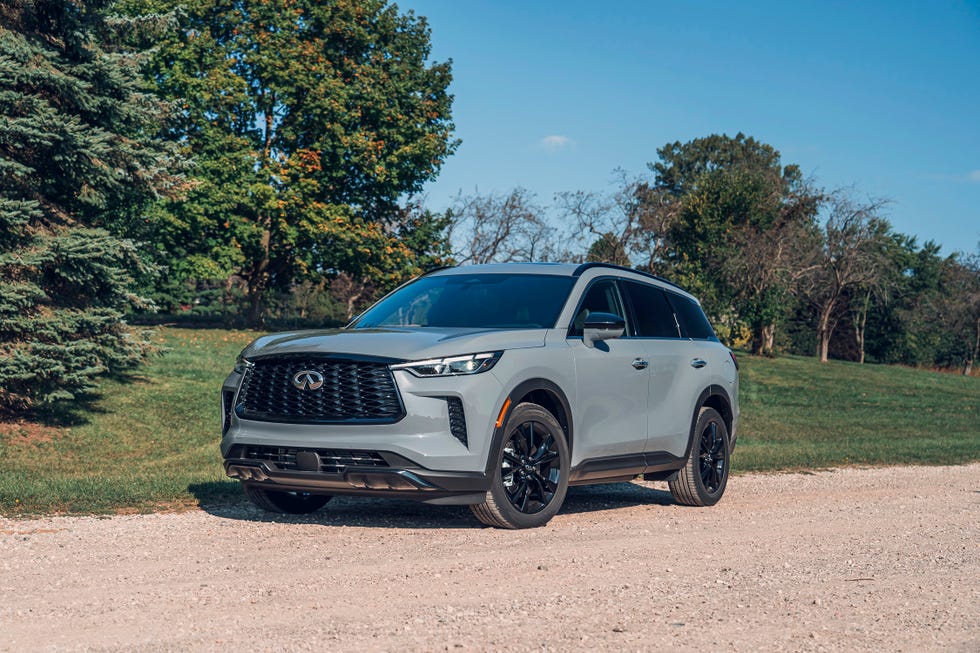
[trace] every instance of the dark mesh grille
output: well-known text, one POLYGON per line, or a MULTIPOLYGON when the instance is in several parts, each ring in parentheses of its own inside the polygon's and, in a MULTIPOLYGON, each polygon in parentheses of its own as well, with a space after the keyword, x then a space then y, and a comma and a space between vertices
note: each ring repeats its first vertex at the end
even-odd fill
POLYGON ((253 446, 247 446, 244 451, 244 458, 261 460, 273 463, 281 470, 297 470, 296 456, 299 451, 313 451, 320 457, 320 472, 340 474, 348 467, 388 467, 387 463, 378 452, 341 450, 313 449, 302 449, 279 447, 253 446))
POLYGON ((297 422, 349 422, 353 421, 394 422, 403 417, 403 408, 392 376, 387 363, 368 361, 295 356, 256 360, 246 373, 240 394, 240 416, 249 419, 297 422), (293 383, 294 376, 300 371, 313 371, 323 376, 323 386, 315 390, 297 388, 293 383))
POLYGON ((461 399, 457 397, 447 397, 449 417, 451 433, 455 437, 464 445, 468 445, 467 438, 467 434, 464 411, 461 399))

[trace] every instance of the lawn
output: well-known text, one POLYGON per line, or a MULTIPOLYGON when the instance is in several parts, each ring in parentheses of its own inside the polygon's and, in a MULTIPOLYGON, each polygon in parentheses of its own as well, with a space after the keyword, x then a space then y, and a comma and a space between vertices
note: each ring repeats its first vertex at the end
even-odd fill
MULTIPOLYGON (((106 382, 95 410, 70 425, 0 424, 0 458, 6 463, 0 478, 0 514, 85 513, 155 510, 239 500, 238 483, 224 478, 218 447, 220 423, 218 396, 220 384, 241 348, 256 335, 249 331, 162 329, 157 338, 169 349, 129 380, 106 382)), ((734 462, 735 472, 809 469, 861 464, 956 464, 980 459, 980 379, 904 368, 831 362, 822 365, 810 358, 784 357, 772 360, 742 356, 742 422, 734 462)))

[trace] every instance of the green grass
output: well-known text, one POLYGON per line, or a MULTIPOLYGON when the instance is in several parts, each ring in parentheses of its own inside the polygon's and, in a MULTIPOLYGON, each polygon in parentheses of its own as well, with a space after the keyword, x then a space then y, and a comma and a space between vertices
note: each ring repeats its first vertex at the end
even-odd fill
POLYGON ((898 367, 836 362, 821 364, 814 359, 789 356, 771 359, 742 356, 741 360, 741 425, 733 468, 740 471, 823 468, 842 465, 919 464, 957 464, 980 459, 980 378, 898 367))
MULTIPOLYGON (((141 370, 141 375, 127 382, 107 381, 94 410, 70 427, 7 424, 0 431, 0 514, 95 513, 168 509, 238 500, 241 495, 236 482, 224 478, 219 451, 219 387, 239 350, 256 335, 245 331, 164 329, 159 339, 170 350, 141 370)), ((896 367, 868 366, 834 362, 822 365, 810 358, 786 357, 772 360, 742 356, 742 420, 734 464, 736 471, 806 469, 859 464, 952 464, 980 460, 980 379, 896 367)))
POLYGON ((81 413, 84 423, 67 427, 15 426, 0 432, 0 457, 6 465, 0 476, 0 514, 23 513, 143 511, 220 501, 241 495, 236 483, 224 477, 218 445, 220 438, 219 388, 240 350, 257 335, 250 332, 218 330, 162 329, 158 338, 169 350, 139 371, 141 375, 127 382, 109 381, 103 384, 102 396, 91 413, 81 413))

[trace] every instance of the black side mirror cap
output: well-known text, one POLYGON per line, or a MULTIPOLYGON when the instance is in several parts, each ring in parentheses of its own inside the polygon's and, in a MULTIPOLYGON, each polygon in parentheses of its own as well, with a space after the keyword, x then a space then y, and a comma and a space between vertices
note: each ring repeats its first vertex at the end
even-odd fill
POLYGON ((588 347, 594 347, 594 342, 618 338, 624 334, 626 324, 624 318, 614 314, 597 312, 588 315, 584 324, 583 333, 583 342, 588 347))

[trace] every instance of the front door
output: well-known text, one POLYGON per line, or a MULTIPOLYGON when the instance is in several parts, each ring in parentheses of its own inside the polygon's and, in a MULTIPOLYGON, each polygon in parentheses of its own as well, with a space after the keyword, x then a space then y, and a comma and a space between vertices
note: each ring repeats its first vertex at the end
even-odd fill
POLYGON ((577 312, 568 339, 575 363, 577 384, 575 403, 576 407, 575 438, 572 460, 573 468, 584 460, 643 453, 647 437, 647 406, 650 376, 643 342, 627 337, 596 342, 594 347, 586 347, 581 337, 585 319, 590 313, 599 312, 616 314, 628 319, 616 282, 610 279, 598 279, 588 288, 577 312))

